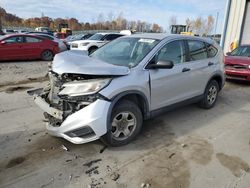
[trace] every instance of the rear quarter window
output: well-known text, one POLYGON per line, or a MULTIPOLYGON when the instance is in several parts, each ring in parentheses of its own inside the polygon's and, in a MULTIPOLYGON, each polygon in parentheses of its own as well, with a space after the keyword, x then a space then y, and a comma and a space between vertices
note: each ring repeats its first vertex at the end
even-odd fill
POLYGON ((43 39, 39 39, 34 37, 26 37, 26 42, 29 43, 35 43, 43 41, 41 40, 43 39))
POLYGON ((218 51, 218 49, 211 44, 206 43, 207 47, 207 52, 208 58, 212 58, 216 56, 218 51))

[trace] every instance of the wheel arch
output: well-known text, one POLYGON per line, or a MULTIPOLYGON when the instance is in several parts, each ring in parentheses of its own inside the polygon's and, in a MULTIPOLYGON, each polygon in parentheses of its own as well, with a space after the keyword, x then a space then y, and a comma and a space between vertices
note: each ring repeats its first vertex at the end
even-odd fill
POLYGON ((128 100, 133 102, 138 105, 142 113, 143 117, 144 120, 149 118, 150 117, 149 108, 149 102, 145 94, 140 91, 133 90, 129 91, 125 91, 111 98, 111 104, 109 108, 107 119, 107 129, 110 130, 110 122, 109 122, 111 117, 113 108, 117 105, 122 101, 124 100, 128 100))
POLYGON ((89 51, 92 49, 98 49, 98 46, 94 45, 93 45, 89 47, 88 50, 89 51))
POLYGON ((209 80, 207 84, 207 85, 213 80, 217 81, 217 82, 219 86, 219 90, 221 90, 223 87, 223 78, 220 74, 216 74, 212 76, 209 80))

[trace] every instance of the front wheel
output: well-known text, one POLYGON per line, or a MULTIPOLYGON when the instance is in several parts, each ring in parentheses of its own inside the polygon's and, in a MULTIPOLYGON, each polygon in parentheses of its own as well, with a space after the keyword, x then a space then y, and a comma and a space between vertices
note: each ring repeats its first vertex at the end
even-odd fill
POLYGON ((207 109, 208 109, 212 108, 215 104, 216 103, 219 91, 219 86, 217 81, 215 80, 213 80, 209 82, 205 90, 203 98, 201 102, 200 103, 200 107, 207 109))
POLYGON ((52 51, 48 50, 46 50, 42 52, 41 56, 42 60, 46 61, 50 61, 53 60, 53 56, 54 56, 52 51))
POLYGON ((125 145, 132 141, 139 133, 142 127, 142 122, 143 120, 141 111, 138 106, 134 103, 130 101, 125 100, 115 106, 112 112, 110 123, 110 128, 107 133, 107 134, 102 137, 102 140, 107 144, 111 146, 120 146, 125 145))

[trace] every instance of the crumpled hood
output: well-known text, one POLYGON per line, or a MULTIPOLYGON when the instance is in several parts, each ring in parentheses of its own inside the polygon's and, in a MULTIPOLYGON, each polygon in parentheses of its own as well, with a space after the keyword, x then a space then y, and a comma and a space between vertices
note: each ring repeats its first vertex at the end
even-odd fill
POLYGON ((112 65, 97 59, 92 58, 88 56, 81 51, 66 51, 61 53, 60 53, 55 56, 52 65, 52 71, 58 74, 69 73, 77 74, 96 75, 115 75, 120 76, 129 74, 130 70, 128 67, 112 65))

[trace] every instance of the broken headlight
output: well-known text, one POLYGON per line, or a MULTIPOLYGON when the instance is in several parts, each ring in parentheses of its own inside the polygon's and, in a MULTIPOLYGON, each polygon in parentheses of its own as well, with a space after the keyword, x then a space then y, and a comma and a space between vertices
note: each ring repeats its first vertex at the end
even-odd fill
POLYGON ((62 89, 59 93, 59 95, 67 95, 73 97, 87 95, 95 94, 96 93, 105 87, 110 83, 111 79, 94 79, 92 80, 86 80, 69 82, 62 85, 62 89))

